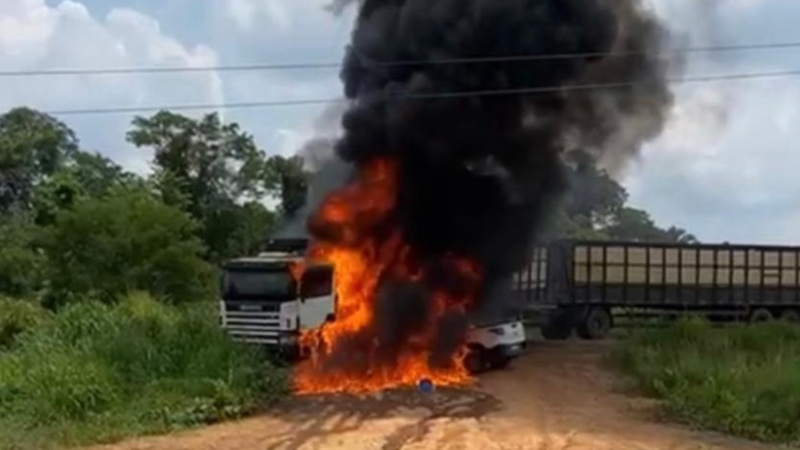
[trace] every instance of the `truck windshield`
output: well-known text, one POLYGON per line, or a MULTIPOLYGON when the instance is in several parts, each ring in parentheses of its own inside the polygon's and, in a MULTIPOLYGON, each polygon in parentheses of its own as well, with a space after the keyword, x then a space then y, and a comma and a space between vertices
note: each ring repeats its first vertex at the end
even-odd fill
POLYGON ((286 271, 229 270, 224 274, 222 286, 222 295, 224 300, 286 300, 296 297, 296 286, 290 273, 286 271))

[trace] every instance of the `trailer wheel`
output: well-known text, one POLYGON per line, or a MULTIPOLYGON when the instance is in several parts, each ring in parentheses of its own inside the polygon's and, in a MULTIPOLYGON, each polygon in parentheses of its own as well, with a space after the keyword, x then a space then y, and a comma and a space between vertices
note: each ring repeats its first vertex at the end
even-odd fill
POLYGON ((609 334, 613 325, 611 314, 606 308, 595 308, 589 309, 579 324, 577 328, 578 335, 583 339, 598 340, 606 338, 609 334))
POLYGON ((751 313, 750 318, 750 323, 757 323, 766 322, 774 320, 773 314, 768 310, 764 308, 758 308, 751 313))
POLYGON ((780 320, 785 322, 792 323, 800 323, 800 314, 796 310, 788 309, 782 312, 780 316, 780 320))

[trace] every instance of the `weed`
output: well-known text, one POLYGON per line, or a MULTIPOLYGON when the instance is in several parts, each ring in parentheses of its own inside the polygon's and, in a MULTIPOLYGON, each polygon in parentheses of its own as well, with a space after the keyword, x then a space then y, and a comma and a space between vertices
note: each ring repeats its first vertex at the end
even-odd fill
POLYGON ((790 324, 776 323, 720 328, 714 328, 701 319, 682 320, 670 328, 643 331, 622 342, 614 352, 613 359, 617 366, 634 378, 642 390, 663 400, 665 408, 670 415, 685 422, 703 427, 770 442, 790 442, 800 438, 800 329, 790 324))
POLYGON ((114 307, 90 301, 75 303, 37 326, 18 333, 15 344, 0 356, 0 425, 8 442, 0 442, 0 448, 41 448, 111 441, 125 436, 166 431, 240 417, 251 412, 257 407, 286 393, 288 385, 284 371, 273 367, 257 350, 232 342, 219 327, 210 309, 204 306, 177 308, 157 302, 147 294, 130 294, 114 307))

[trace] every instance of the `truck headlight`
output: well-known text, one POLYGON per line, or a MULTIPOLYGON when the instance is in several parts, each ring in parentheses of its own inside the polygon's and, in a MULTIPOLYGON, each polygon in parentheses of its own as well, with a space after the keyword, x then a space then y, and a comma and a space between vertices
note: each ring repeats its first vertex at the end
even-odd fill
POLYGON ((497 328, 492 328, 488 330, 488 331, 497 335, 501 336, 505 335, 505 329, 502 327, 495 327, 497 328))
POLYGON ((297 338, 293 334, 283 333, 281 334, 280 334, 278 339, 279 345, 284 346, 294 346, 297 342, 297 338))

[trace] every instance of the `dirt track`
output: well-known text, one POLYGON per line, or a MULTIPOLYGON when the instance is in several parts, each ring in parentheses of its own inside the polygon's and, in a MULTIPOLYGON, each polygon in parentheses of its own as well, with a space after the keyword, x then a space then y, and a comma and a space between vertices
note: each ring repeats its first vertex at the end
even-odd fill
POLYGON ((103 448, 107 450, 260 449, 280 450, 309 449, 421 450, 426 449, 464 450, 515 449, 552 450, 751 450, 770 448, 706 433, 695 433, 677 426, 655 423, 651 403, 621 394, 610 375, 600 368, 599 363, 605 348, 604 344, 570 342, 561 344, 536 344, 530 353, 505 371, 485 375, 474 389, 458 391, 441 391, 429 396, 413 392, 398 392, 375 399, 361 400, 337 398, 291 400, 278 413, 166 437, 148 438, 103 448))

